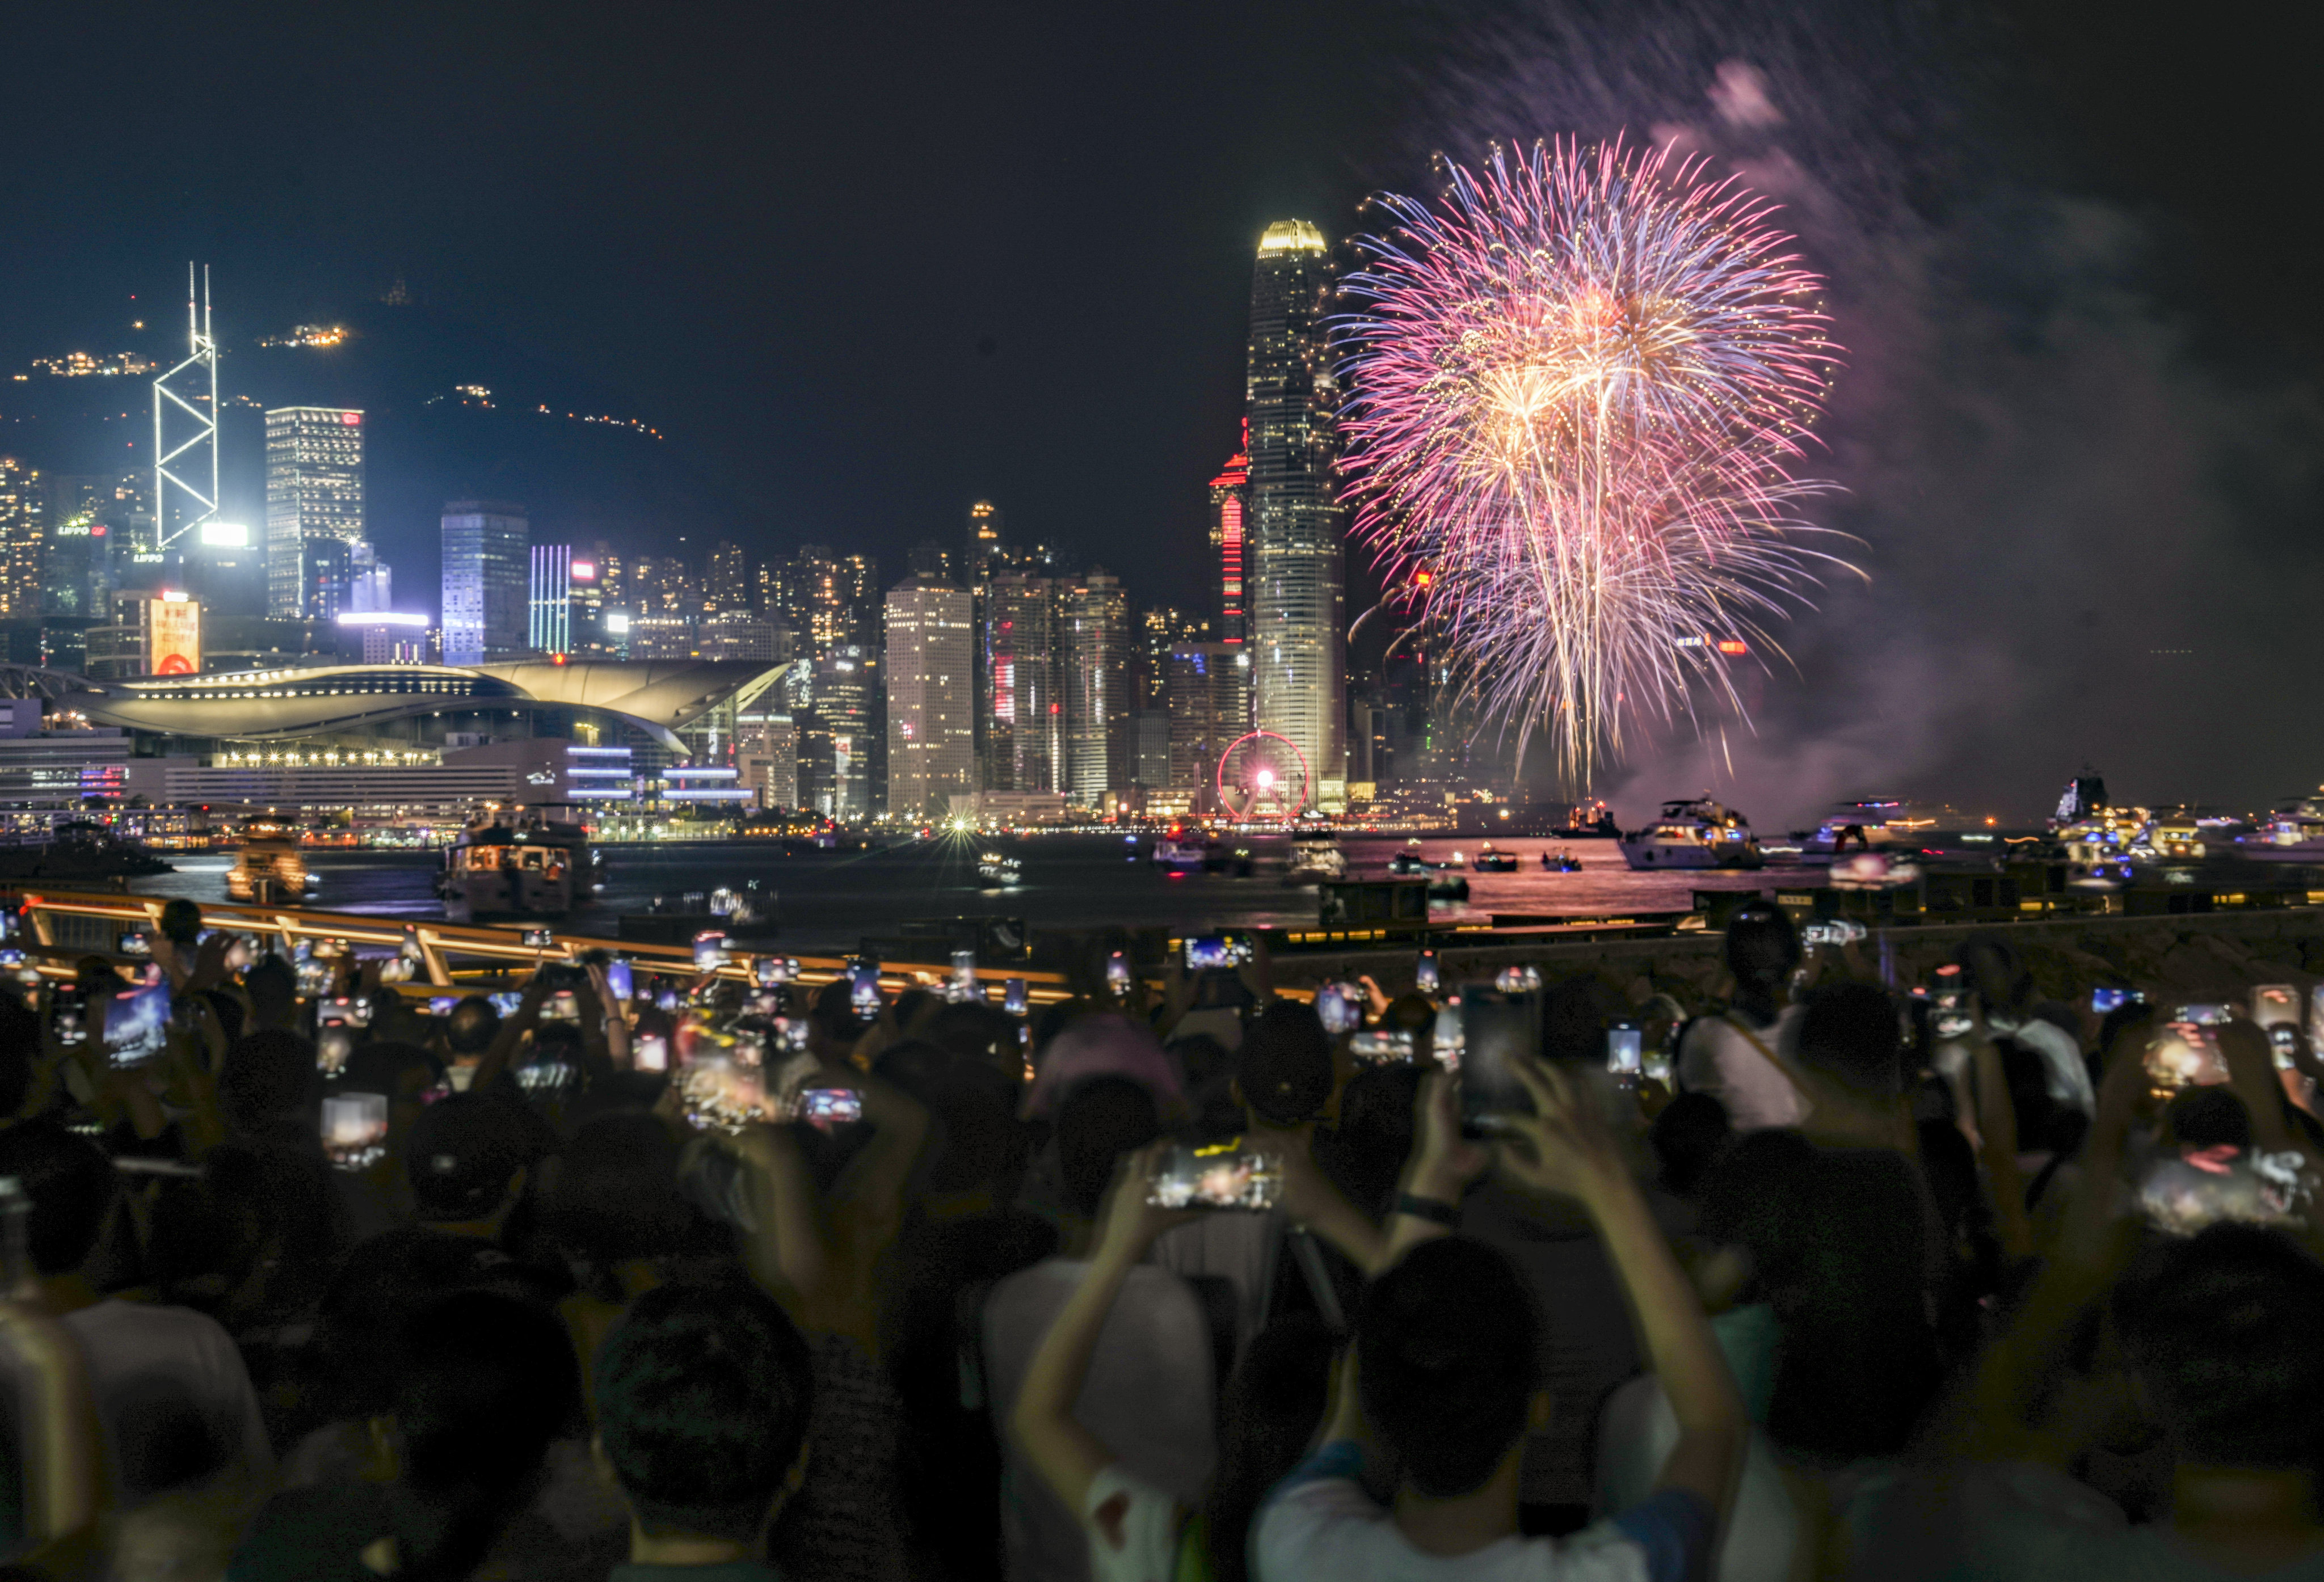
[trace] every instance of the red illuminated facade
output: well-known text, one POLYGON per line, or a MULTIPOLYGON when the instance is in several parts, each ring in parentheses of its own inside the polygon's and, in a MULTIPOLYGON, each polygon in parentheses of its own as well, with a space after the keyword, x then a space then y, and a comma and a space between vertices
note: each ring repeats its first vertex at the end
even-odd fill
POLYGON ((1244 428, 1245 450, 1233 455, 1210 484, 1211 542, 1220 566, 1221 639, 1229 645, 1244 644, 1249 631, 1245 590, 1246 566, 1246 519, 1249 502, 1248 420, 1244 428))

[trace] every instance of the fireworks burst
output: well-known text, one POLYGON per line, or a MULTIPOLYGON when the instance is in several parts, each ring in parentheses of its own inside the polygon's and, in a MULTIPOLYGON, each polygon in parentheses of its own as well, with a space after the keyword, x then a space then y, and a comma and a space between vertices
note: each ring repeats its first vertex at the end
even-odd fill
POLYGON ((1442 646, 1487 717, 1517 727, 1520 755, 1535 730, 1547 730, 1563 777, 1585 791, 1600 760, 1622 754, 1626 718, 1697 716, 1697 688, 1742 715, 1729 665, 1738 647, 1779 650, 1760 627, 1815 583, 1815 564, 1854 569, 1795 540, 1821 530, 1795 519, 1797 502, 1829 487, 1790 475, 1825 391, 1837 353, 1814 299, 1821 282, 1784 251, 1791 239, 1766 224, 1774 206, 1689 161, 1616 144, 1495 152, 1480 170, 1450 164, 1442 204, 1384 196, 1392 227, 1359 242, 1367 263, 1345 286, 1363 306, 1342 325, 1353 393, 1342 414, 1358 507, 1355 528, 1437 627, 1442 646))

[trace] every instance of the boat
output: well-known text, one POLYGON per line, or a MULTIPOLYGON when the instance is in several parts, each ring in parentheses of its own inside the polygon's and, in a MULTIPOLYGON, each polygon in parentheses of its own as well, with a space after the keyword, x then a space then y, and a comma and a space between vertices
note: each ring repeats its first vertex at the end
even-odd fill
POLYGON ((1204 844, 1202 866, 1204 871, 1209 873, 1230 873, 1237 877, 1251 877, 1255 870, 1255 860, 1252 850, 1247 846, 1228 847, 1222 842, 1213 841, 1204 844))
POLYGON ((236 830, 237 857, 226 879, 228 898, 235 901, 295 904, 302 900, 318 881, 305 863, 301 844, 302 829, 297 823, 266 814, 244 818, 236 830))
POLYGON ((981 882, 987 888, 1012 888, 1021 881, 1022 864, 1015 856, 995 851, 984 851, 979 855, 979 875, 981 882))
POLYGON ((2234 842, 2240 855, 2264 860, 2324 863, 2324 786, 2317 795, 2287 800, 2288 805, 2272 811, 2268 817, 2234 842))
POLYGON ((1929 812, 1901 798, 1866 797, 1840 803, 1821 820, 1817 832, 1801 838, 1801 852, 1807 856, 1837 855, 1851 851, 1859 851, 1891 846, 1909 846, 1916 850, 1940 821, 1929 812))
POLYGON ((462 922, 493 918, 562 917, 594 893, 599 863, 590 847, 586 827, 576 821, 549 817, 551 804, 528 810, 513 825, 495 814, 469 823, 447 850, 438 886, 450 919, 462 922))
POLYGON ((1155 842, 1149 860, 1156 866, 1176 871, 1201 870, 1205 865, 1205 849, 1199 840, 1165 837, 1155 842))
POLYGON ((1466 902, 1470 896, 1470 886, 1466 878, 1456 874, 1437 873, 1431 876, 1426 886, 1426 898, 1432 902, 1466 902))
POLYGON ((1658 818, 1646 828, 1624 836, 1620 843, 1626 860, 1633 870, 1727 869, 1757 869, 1766 860, 1744 816, 1707 796, 1665 802, 1658 818))
POLYGON ((44 843, 28 843, 0 849, 0 879, 39 879, 53 885, 155 875, 176 871, 172 866, 134 840, 124 840, 103 823, 83 819, 62 819, 52 827, 44 843))
POLYGON ((1519 860, 1516 853, 1498 849, 1488 841, 1480 850, 1473 862, 1474 870, 1480 872, 1515 872, 1518 869, 1519 860))
POLYGON ((1558 838, 1569 840, 1588 839, 1621 839, 1622 833, 1608 804, 1601 799, 1574 805, 1564 823, 1553 832, 1558 838))
POLYGON ((1286 883, 1305 884, 1347 878, 1348 866, 1343 851, 1330 837, 1303 836, 1296 839, 1286 859, 1286 883))
POLYGON ((1541 857, 1541 865, 1545 871, 1568 873, 1581 871, 1582 866, 1580 860, 1570 852, 1560 851, 1554 852, 1544 852, 1541 857))
POLYGON ((1408 850, 1394 853, 1388 860, 1388 868, 1390 874, 1402 876, 1424 875, 1433 871, 1433 865, 1418 853, 1408 850))

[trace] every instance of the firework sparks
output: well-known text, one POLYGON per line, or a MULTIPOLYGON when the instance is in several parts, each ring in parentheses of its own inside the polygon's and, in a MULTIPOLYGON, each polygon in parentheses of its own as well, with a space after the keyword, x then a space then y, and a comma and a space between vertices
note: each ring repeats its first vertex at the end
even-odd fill
POLYGON ((1392 226, 1359 241, 1367 262, 1345 288, 1362 306, 1342 325, 1353 393, 1342 412, 1358 507, 1355 529, 1439 630, 1443 648, 1488 717, 1516 725, 1520 744, 1546 729, 1563 777, 1585 792, 1600 760, 1621 755, 1627 717, 1696 715, 1698 689, 1742 715, 1720 642, 1776 649, 1759 623, 1803 600, 1816 565, 1846 565, 1798 541, 1821 530, 1796 520, 1797 502, 1829 487, 1791 475, 1835 363, 1813 277, 1784 252, 1790 239, 1766 225, 1773 207, 1730 181, 1708 180, 1700 162, 1614 144, 1496 151, 1479 170, 1449 164, 1443 202, 1382 197, 1392 226))

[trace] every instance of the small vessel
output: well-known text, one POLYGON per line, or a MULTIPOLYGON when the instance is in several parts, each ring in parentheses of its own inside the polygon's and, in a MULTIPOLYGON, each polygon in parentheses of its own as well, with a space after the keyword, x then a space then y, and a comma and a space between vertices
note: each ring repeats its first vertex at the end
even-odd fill
POLYGON ((1432 865, 1416 851, 1406 850, 1395 852, 1388 860, 1388 867, 1389 873, 1396 875, 1422 875, 1433 871, 1432 865))
POLYGON ((589 845, 586 827, 576 821, 549 817, 553 804, 527 810, 512 826, 495 814, 468 824, 449 849, 437 885, 451 920, 564 916, 595 890, 598 862, 589 845))
POLYGON ((1633 870, 1726 869, 1757 869, 1766 862, 1745 817, 1707 796, 1665 802, 1658 818, 1645 829, 1622 837, 1621 851, 1633 870))
POLYGON ((1473 862, 1474 870, 1480 872, 1514 872, 1518 869, 1519 860, 1516 853, 1498 849, 1488 841, 1480 850, 1473 862))
POLYGON ((1344 853, 1335 842, 1327 837, 1302 836, 1295 841, 1286 859, 1286 883, 1305 884, 1347 878, 1348 866, 1344 853))
POLYGON ((1436 873, 1431 876, 1426 887, 1426 898, 1432 902, 1466 902, 1470 896, 1470 886, 1467 878, 1455 874, 1436 873))
POLYGON ((2266 819, 2235 842, 2240 854, 2265 860, 2324 862, 2324 787, 2318 794, 2288 801, 2288 805, 2273 810, 2266 819))
POLYGON ((264 814, 244 819, 236 831, 237 856, 226 878, 228 899, 262 904, 300 903, 318 881, 306 865, 301 846, 302 828, 294 822, 264 814))
POLYGON ((1544 852, 1541 857, 1541 865, 1545 871, 1568 873, 1581 871, 1582 864, 1571 852, 1561 851, 1552 852, 1544 852))
POLYGON ((1939 822, 1935 817, 1901 798, 1866 797, 1837 805, 1821 822, 1818 831, 1802 840, 1802 852, 1810 855, 1837 855, 1851 851, 1867 851, 1894 845, 1909 845, 1916 848, 1939 822))
POLYGON ((1167 836, 1155 842, 1150 856, 1151 863, 1165 869, 1182 871, 1199 870, 1205 866, 1205 849, 1199 840, 1167 836))
POLYGON ((1022 864, 1016 856, 995 851, 983 851, 979 855, 979 875, 981 882, 987 888, 1011 888, 1021 882, 1022 864))
POLYGON ((1251 848, 1245 846, 1228 847, 1222 842, 1213 841, 1204 844, 1202 866, 1204 871, 1210 873, 1228 873, 1237 877, 1251 877, 1255 870, 1255 859, 1251 848))
POLYGON ((1576 805, 1571 811, 1565 823, 1555 830, 1555 834, 1561 839, 1620 839, 1622 833, 1608 804, 1600 799, 1576 805))

